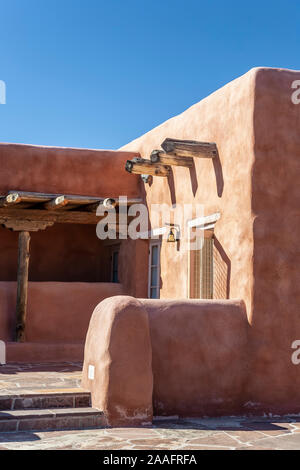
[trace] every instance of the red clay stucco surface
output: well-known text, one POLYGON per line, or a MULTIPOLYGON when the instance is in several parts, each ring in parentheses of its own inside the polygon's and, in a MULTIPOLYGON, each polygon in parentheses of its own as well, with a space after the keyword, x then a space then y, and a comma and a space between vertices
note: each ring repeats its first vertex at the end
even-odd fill
MULTIPOLYGON (((280 69, 256 68, 212 94, 180 115, 169 120, 121 149, 139 152, 144 158, 148 158, 152 150, 158 148, 165 138, 190 139, 217 143, 219 159, 194 159, 195 168, 191 170, 173 167, 170 179, 154 177, 152 186, 145 185, 147 203, 199 203, 205 206, 205 216, 220 211, 221 217, 215 227, 215 242, 227 263, 228 298, 241 298, 246 302, 248 318, 251 326, 248 347, 247 375, 245 401, 249 410, 256 413, 271 412, 291 412, 300 411, 300 380, 299 367, 291 362, 292 342, 300 338, 300 270, 299 266, 300 208, 300 131, 300 106, 292 103, 293 82, 300 79, 300 72, 280 69)), ((161 251, 161 298, 179 298, 187 296, 187 252, 163 241, 161 251)))
POLYGON ((152 363, 154 388, 153 393, 154 415, 166 415, 193 416, 237 414, 243 411, 244 388, 246 373, 245 367, 248 326, 247 316, 244 303, 240 301, 188 300, 139 300, 148 313, 152 348, 152 363))
MULTIPOLYGON (((30 282, 28 289, 28 301, 26 323, 26 341, 33 343, 61 343, 84 342, 92 312, 101 299, 122 293, 123 289, 121 284, 107 283, 86 283, 38 282, 30 282)), ((15 323, 16 282, 0 282, 0 339, 6 341, 12 341, 14 333, 15 323)))
MULTIPOLYGON (((34 281, 89 282, 111 282, 111 248, 96 236, 96 225, 81 224, 56 224, 44 230, 31 232, 30 247, 29 280, 34 281)), ((1 253, 0 262, 0 281, 15 281, 17 277, 18 239, 18 232, 14 232, 0 226, 1 253)))
POLYGON ((153 385, 151 344, 147 313, 138 300, 128 296, 116 296, 105 300, 98 305, 94 311, 89 326, 85 347, 82 386, 91 391, 92 399, 92 405, 104 411, 109 425, 121 426, 130 425, 150 424, 152 419, 152 393, 153 385), (94 368, 94 378, 89 373, 90 367, 94 368))
POLYGON ((9 190, 32 191, 36 192, 85 195, 103 197, 117 197, 122 194, 131 197, 139 197, 139 181, 137 177, 133 177, 120 171, 124 167, 126 160, 138 155, 131 152, 127 153, 122 151, 102 150, 81 149, 39 146, 5 143, 0 143, 0 165, 1 169, 0 194, 6 194, 9 190))
MULTIPOLYGON (((230 83, 176 117, 169 120, 122 148, 123 150, 140 152, 142 157, 149 158, 152 149, 158 149, 165 138, 189 139, 217 143, 219 157, 214 159, 194 158, 194 168, 172 167, 172 177, 168 178, 153 177, 153 185, 145 185, 146 201, 151 210, 151 204, 204 204, 205 216, 220 211, 221 217, 215 228, 215 237, 231 266, 228 270, 230 298, 242 298, 251 309, 253 282, 252 264, 253 248, 253 218, 251 204, 252 191, 251 186, 251 173, 254 160, 254 139, 253 118, 256 82, 256 69, 230 83)), ((175 245, 163 242, 161 250, 161 298, 187 298, 187 289, 188 255, 182 244, 178 251, 175 245)))
POLYGON ((93 406, 100 408, 109 416, 109 423, 113 425, 123 425, 140 424, 151 419, 153 406, 154 415, 166 415, 196 416, 240 413, 243 408, 248 323, 244 303, 240 301, 218 301, 184 300, 179 301, 135 299, 127 296, 118 296, 105 300, 97 306, 91 319, 85 346, 82 387, 91 390, 93 406), (95 367, 94 379, 88 379, 89 366, 95 367))
POLYGON ((292 342, 300 338, 300 253, 299 248, 300 224, 300 105, 293 104, 291 97, 293 90, 290 85, 296 80, 300 80, 300 71, 259 69, 256 74, 256 86, 254 116, 255 152, 255 160, 252 172, 252 210, 255 217, 253 228, 253 273, 254 285, 252 301, 252 309, 249 313, 251 325, 251 336, 249 345, 250 371, 247 387, 250 401, 255 409, 273 412, 300 412, 300 367, 291 362, 292 342))

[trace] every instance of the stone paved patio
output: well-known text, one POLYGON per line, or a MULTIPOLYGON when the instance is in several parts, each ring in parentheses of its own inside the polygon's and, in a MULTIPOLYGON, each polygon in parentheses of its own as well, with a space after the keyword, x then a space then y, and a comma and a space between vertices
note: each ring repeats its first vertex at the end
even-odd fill
POLYGON ((49 364, 11 364, 0 367, 0 395, 11 395, 25 393, 42 393, 51 390, 74 389, 80 387, 82 363, 61 363, 59 364, 51 363, 49 364))
MULTIPOLYGON (((125 449, 162 450, 229 450, 300 449, 300 416, 279 417, 264 417, 248 418, 242 417, 195 419, 179 419, 175 417, 168 419, 156 419, 152 427, 142 428, 93 429, 81 431, 25 432, 13 433, 0 433, 0 450, 12 449, 35 450, 71 449, 78 450, 82 449, 109 450, 125 449)), ((28 392, 40 392, 48 390, 64 390, 73 389, 80 385, 81 369, 81 364, 67 363, 66 364, 30 365, 12 365, 0 367, 0 395, 14 394, 28 392)))

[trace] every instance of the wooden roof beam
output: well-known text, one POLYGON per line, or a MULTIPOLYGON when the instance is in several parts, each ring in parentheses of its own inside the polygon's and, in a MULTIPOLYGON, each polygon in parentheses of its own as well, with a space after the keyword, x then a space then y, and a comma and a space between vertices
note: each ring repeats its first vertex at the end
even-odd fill
POLYGON ((179 157, 185 157, 208 158, 212 158, 216 157, 218 153, 216 143, 201 142, 197 141, 166 138, 161 145, 164 151, 168 154, 172 154, 179 157))
POLYGON ((126 171, 133 174, 144 174, 163 177, 168 177, 171 169, 170 166, 164 165, 157 163, 153 163, 149 160, 139 158, 135 158, 127 161, 125 167, 126 171))
POLYGON ((193 158, 191 157, 184 157, 178 156, 172 153, 168 154, 163 151, 157 150, 153 150, 150 156, 150 161, 154 164, 160 163, 164 165, 177 166, 187 167, 189 168, 193 167, 193 158))
MULTIPOLYGON (((62 208, 69 209, 79 208, 82 210, 90 210, 91 206, 95 209, 102 203, 106 208, 115 207, 121 203, 119 199, 110 197, 108 198, 88 196, 70 195, 65 195, 41 193, 18 191, 9 191, 7 196, 0 197, 0 208, 7 207, 13 207, 14 204, 21 203, 20 210, 29 207, 33 209, 37 208, 38 209, 54 210, 62 208)), ((127 198, 127 204, 130 205, 143 202, 141 198, 127 198)))
POLYGON ((50 201, 46 203, 44 203, 43 207, 47 210, 56 210, 64 207, 68 204, 69 200, 63 195, 61 195, 54 198, 50 201))
POLYGON ((0 207, 8 207, 12 206, 21 202, 21 199, 18 193, 14 192, 12 192, 5 196, 0 198, 0 207))

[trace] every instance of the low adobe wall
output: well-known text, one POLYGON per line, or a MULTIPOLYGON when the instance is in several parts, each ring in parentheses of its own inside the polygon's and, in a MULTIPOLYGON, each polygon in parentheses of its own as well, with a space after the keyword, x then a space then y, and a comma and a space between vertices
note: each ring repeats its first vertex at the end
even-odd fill
POLYGON ((184 416, 225 415, 241 412, 243 407, 248 324, 244 302, 237 300, 141 300, 141 303, 148 313, 152 348, 152 364, 154 388, 153 393, 153 402, 155 415, 180 415, 184 416))
MULTIPOLYGON (((66 343, 83 342, 87 331, 92 311, 99 302, 105 298, 121 294, 123 289, 121 284, 107 283, 87 283, 75 282, 71 283, 55 282, 29 282, 28 291, 28 300, 26 324, 26 342, 38 343, 66 343)), ((0 282, 0 339, 8 342, 13 340, 15 325, 16 292, 17 287, 16 282, 0 282)))
POLYGON ((92 391, 92 405, 103 410, 106 414, 110 425, 130 425, 151 422, 152 414, 161 415, 201 416, 208 415, 223 415, 241 412, 244 398, 245 368, 248 325, 244 302, 236 300, 215 301, 187 300, 178 301, 162 300, 139 300, 126 296, 118 296, 103 301, 96 308, 92 316, 86 340, 82 386, 92 391))

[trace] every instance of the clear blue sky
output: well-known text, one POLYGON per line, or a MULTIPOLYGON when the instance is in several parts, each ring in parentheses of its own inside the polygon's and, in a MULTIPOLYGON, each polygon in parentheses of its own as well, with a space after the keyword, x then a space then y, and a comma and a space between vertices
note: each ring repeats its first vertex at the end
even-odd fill
POLYGON ((253 0, 249 2, 234 0, 105 0, 0 0, 0 79, 7 83, 7 105, 0 105, 0 141, 93 148, 118 148, 169 118, 179 113, 228 82, 256 66, 267 66, 300 69, 300 0, 253 0))

